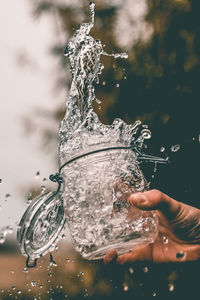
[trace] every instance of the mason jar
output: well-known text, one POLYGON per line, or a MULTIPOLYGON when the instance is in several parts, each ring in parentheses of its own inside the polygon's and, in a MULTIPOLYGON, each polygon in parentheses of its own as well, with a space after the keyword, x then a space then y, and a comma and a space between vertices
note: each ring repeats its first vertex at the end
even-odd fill
POLYGON ((86 259, 101 259, 110 249, 115 249, 119 255, 128 252, 136 246, 142 244, 153 242, 157 231, 157 222, 156 213, 152 211, 143 211, 130 204, 128 199, 131 193, 144 191, 148 189, 147 183, 136 159, 136 154, 130 149, 114 149, 83 156, 71 162, 62 168, 61 173, 63 181, 63 188, 62 195, 64 212, 71 235, 72 241, 77 251, 86 259))

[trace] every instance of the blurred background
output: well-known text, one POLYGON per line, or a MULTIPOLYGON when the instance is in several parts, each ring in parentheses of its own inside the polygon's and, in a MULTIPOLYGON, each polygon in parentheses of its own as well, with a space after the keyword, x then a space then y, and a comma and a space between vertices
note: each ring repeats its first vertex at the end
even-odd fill
MULTIPOLYGON (((58 169, 58 129, 65 112, 65 103, 71 81, 68 62, 63 55, 66 43, 73 34, 79 23, 89 21, 88 0, 2 0, 0 14, 0 151, 0 299, 134 299, 149 299, 153 298, 168 299, 187 299, 199 292, 198 279, 200 274, 199 263, 153 265, 145 263, 137 263, 132 266, 112 266, 105 268, 101 262, 88 262, 82 259, 75 253, 68 233, 53 254, 56 263, 49 263, 49 254, 39 261, 37 268, 29 270, 25 269, 25 258, 21 255, 16 240, 17 226, 23 213, 32 199, 45 189, 50 190, 55 187, 48 180, 49 175, 58 169)), ((198 0, 96 0, 95 26, 91 31, 92 36, 102 41, 107 52, 127 52, 129 56, 126 60, 101 57, 105 67, 96 88, 96 95, 103 103, 93 105, 102 123, 109 124, 118 116, 130 124, 139 119, 152 130, 152 137, 147 146, 146 153, 169 158, 171 162, 168 166, 158 166, 156 174, 152 164, 141 166, 151 188, 158 188, 178 200, 200 208, 199 189, 199 173, 200 123, 199 119, 200 79, 200 25, 198 0)))

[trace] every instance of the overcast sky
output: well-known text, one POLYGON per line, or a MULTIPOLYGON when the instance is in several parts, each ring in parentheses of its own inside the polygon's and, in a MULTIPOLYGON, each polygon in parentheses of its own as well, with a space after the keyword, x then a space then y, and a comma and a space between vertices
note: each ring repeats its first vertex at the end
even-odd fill
POLYGON ((15 225, 20 219, 26 207, 23 197, 24 193, 23 187, 28 187, 36 181, 35 176, 36 172, 40 171, 41 176, 38 180, 42 182, 43 177, 47 177, 53 172, 55 172, 55 164, 52 164, 52 159, 51 155, 48 156, 40 150, 36 137, 29 138, 24 133, 23 124, 21 120, 24 115, 28 116, 32 114, 35 107, 40 106, 50 109, 56 105, 52 95, 52 81, 49 79, 53 68, 56 62, 49 54, 49 45, 51 45, 55 36, 52 20, 48 16, 35 20, 31 13, 30 1, 24 0, 1 0, 0 21, 0 128, 0 178, 2 181, 0 184, 0 230, 3 226, 10 225, 15 225), (19 67, 17 60, 22 61, 25 65, 23 68, 19 67), (5 194, 10 193, 11 197, 5 202, 5 194))

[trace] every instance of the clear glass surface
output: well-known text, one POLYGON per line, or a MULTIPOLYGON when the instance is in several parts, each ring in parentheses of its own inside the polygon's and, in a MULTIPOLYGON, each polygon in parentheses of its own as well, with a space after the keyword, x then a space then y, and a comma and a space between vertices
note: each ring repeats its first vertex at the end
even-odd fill
POLYGON ((119 255, 129 251, 137 245, 147 243, 153 242, 157 231, 157 221, 155 212, 149 211, 142 211, 135 207, 129 205, 128 198, 131 193, 141 191, 147 190, 147 183, 136 161, 136 156, 132 150, 111 150, 86 156, 71 163, 63 168, 61 174, 64 180, 64 189, 62 194, 65 214, 75 248, 84 258, 91 259, 101 259, 110 249, 116 249, 119 255))

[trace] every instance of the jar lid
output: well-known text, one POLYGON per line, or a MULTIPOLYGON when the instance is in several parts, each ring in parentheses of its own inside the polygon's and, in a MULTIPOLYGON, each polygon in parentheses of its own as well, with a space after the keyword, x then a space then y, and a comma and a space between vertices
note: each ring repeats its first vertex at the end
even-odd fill
POLYGON ((17 234, 17 239, 20 245, 22 253, 28 257, 28 260, 36 261, 36 259, 44 255, 50 250, 54 248, 61 234, 65 224, 66 218, 65 220, 63 204, 60 192, 48 192, 41 195, 34 200, 29 206, 25 212, 20 222, 19 227, 17 234))

